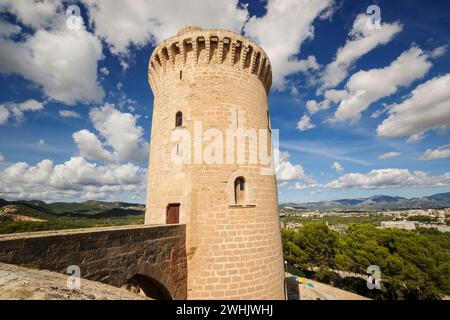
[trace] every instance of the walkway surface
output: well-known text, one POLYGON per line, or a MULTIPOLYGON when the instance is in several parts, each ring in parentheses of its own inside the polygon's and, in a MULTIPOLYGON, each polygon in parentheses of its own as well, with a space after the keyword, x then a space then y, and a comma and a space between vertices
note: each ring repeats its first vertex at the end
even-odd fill
POLYGON ((44 270, 30 269, 8 264, 0 263, 0 299, 3 300, 141 300, 147 298, 130 292, 125 289, 111 286, 98 282, 81 279, 79 290, 70 290, 67 285, 68 276, 58 273, 44 270))
POLYGON ((347 291, 324 284, 316 281, 301 277, 297 277, 302 281, 300 282, 296 282, 292 280, 288 276, 287 280, 288 286, 288 292, 289 300, 372 300, 368 298, 348 291, 347 291))

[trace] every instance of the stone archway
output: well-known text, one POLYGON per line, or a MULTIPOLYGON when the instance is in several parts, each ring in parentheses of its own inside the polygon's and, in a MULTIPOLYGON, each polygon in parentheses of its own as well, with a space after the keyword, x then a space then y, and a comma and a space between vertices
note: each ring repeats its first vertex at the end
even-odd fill
POLYGON ((160 282, 152 278, 141 274, 137 274, 130 278, 127 282, 123 287, 132 292, 136 294, 142 295, 150 298, 156 300, 173 300, 173 299, 168 289, 160 282))

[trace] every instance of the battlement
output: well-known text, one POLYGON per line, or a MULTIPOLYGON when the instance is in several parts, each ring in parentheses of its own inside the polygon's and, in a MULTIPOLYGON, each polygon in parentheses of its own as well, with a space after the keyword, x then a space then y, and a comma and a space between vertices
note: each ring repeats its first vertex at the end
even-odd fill
POLYGON ((268 57, 262 48, 254 42, 236 33, 225 30, 215 29, 204 29, 197 27, 188 26, 181 29, 176 36, 167 39, 156 47, 150 59, 148 73, 150 86, 154 92, 157 92, 161 84, 161 80, 167 72, 177 72, 182 70, 186 66, 215 64, 239 68, 243 71, 259 79, 266 91, 269 92, 272 81, 271 65, 268 57))

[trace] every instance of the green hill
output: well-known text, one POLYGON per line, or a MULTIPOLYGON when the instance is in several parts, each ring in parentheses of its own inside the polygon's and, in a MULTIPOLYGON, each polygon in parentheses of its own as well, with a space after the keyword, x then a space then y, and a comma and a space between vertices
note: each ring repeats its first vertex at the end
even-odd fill
POLYGON ((113 202, 89 201, 78 203, 74 202, 70 203, 61 202, 49 203, 42 201, 33 200, 29 201, 22 200, 18 201, 8 201, 0 198, 0 233, 10 233, 75 228, 97 227, 106 226, 136 224, 142 224, 144 220, 145 205, 140 204, 113 202), (46 221, 16 221, 23 220, 23 217, 37 218, 46 221))

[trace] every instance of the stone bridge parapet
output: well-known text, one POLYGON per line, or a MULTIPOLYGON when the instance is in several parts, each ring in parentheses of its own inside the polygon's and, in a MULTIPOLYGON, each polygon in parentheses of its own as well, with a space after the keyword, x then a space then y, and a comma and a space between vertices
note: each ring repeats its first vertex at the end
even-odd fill
POLYGON ((155 291, 153 298, 187 299, 187 276, 185 238, 185 225, 151 225, 53 231, 5 235, 0 235, 0 262, 19 265, 31 268, 54 271, 66 274, 68 266, 74 265, 79 266, 81 273, 81 278, 97 281, 119 287, 130 285, 130 280, 139 282, 141 288, 147 286, 143 291, 155 291))

